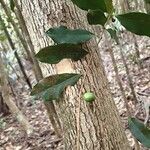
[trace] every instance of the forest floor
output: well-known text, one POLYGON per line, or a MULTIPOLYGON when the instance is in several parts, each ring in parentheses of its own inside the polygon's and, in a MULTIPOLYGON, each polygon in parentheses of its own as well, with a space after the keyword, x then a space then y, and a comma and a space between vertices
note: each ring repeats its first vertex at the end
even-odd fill
MULTIPOLYGON (((0 150, 59 150, 63 149, 62 146, 61 139, 57 138, 49 122, 43 103, 40 101, 36 101, 30 96, 30 92, 27 86, 23 86, 26 85, 21 76, 21 78, 15 82, 13 86, 15 95, 16 96, 14 100, 17 104, 23 113, 26 115, 34 129, 34 133, 28 137, 17 121, 15 117, 11 114, 5 117, 0 116, 0 150)), ((126 60, 128 64, 130 71, 131 76, 133 81, 134 87, 137 91, 150 93, 150 59, 145 60, 143 59, 150 56, 150 40, 147 39, 149 38, 136 36, 136 40, 138 45, 138 49, 140 52, 141 59, 143 63, 143 69, 139 69, 137 63, 135 52, 135 44, 133 36, 130 33, 122 35, 123 43, 123 49, 125 53, 126 60)), ((118 85, 115 78, 115 72, 114 72, 108 48, 107 43, 101 42, 101 49, 102 49, 101 53, 111 90, 113 96, 121 117, 123 125, 127 134, 128 139, 132 147, 134 143, 132 136, 130 132, 127 127, 127 120, 128 118, 126 113, 126 109, 124 105, 118 85)), ((120 57, 120 54, 117 47, 114 43, 113 47, 116 60, 119 70, 119 74, 128 99, 129 104, 133 114, 135 113, 135 108, 129 86, 124 66, 120 57)), ((30 80, 35 83, 34 77, 31 68, 27 67, 28 75, 30 76, 30 80)), ((143 121, 145 116, 145 114, 142 109, 138 115, 138 118, 143 121)), ((26 66, 29 66, 27 61, 23 61, 26 66)), ((141 149, 146 150, 145 147, 141 149)))
MULTIPOLYGON (((133 35, 132 33, 126 32, 122 34, 121 33, 120 39, 122 46, 122 50, 124 54, 127 64, 129 68, 131 78, 133 83, 134 89, 136 92, 145 93, 149 95, 150 97, 150 42, 149 38, 133 35), (139 68, 138 60, 136 54, 136 47, 140 53, 140 60, 143 67, 144 68, 139 68)), ((134 144, 134 140, 132 135, 128 128, 128 117, 126 112, 126 108, 124 103, 120 89, 117 82, 116 78, 109 51, 110 48, 109 48, 107 43, 102 43, 101 46, 103 45, 102 49, 105 49, 105 51, 101 51, 101 55, 103 60, 105 69, 109 83, 110 87, 115 103, 117 107, 122 120, 123 125, 125 129, 126 134, 130 144, 133 148, 134 144)), ((133 116, 134 116, 135 112, 136 112, 137 108, 134 103, 133 95, 132 95, 127 76, 125 68, 120 54, 119 47, 115 44, 112 45, 112 46, 114 54, 117 64, 119 72, 120 79, 121 79, 128 102, 129 107, 130 105, 130 110, 133 116)), ((136 117, 143 122, 144 122, 145 118, 145 109, 143 108, 138 111, 139 112, 136 117)), ((142 146, 141 146, 141 150, 148 150, 142 146)), ((142 96, 139 98, 144 99, 142 96)))

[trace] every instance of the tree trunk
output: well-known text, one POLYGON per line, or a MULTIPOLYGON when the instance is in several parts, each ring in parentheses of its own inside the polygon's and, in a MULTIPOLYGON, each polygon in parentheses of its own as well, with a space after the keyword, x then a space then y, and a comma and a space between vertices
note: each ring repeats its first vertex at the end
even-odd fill
POLYGON ((121 9, 124 13, 126 10, 131 10, 129 9, 130 7, 128 0, 120 0, 121 9))
POLYGON ((7 27, 6 27, 4 22, 1 16, 0 17, 0 21, 2 26, 7 39, 10 46, 13 51, 15 51, 14 53, 15 57, 17 60, 19 66, 24 77, 26 82, 30 89, 32 89, 32 84, 31 84, 26 72, 22 62, 17 51, 16 51, 15 44, 14 44, 10 35, 7 29, 7 27))
MULTIPOLYGON (((11 12, 9 8, 8 6, 7 8, 7 6, 4 1, 5 0, 0 0, 0 3, 5 12, 13 27, 15 32, 16 32, 16 34, 20 40, 22 45, 24 48, 28 56, 28 58, 32 64, 34 68, 33 70, 36 78, 38 82, 41 78, 42 74, 42 73, 40 69, 36 60, 35 61, 34 50, 31 51, 33 52, 30 51, 28 45, 26 41, 23 37, 16 23, 13 19, 12 14, 11 16, 11 12)), ((22 24, 21 25, 22 27, 22 24)))
POLYGON ((17 119, 23 127, 27 133, 27 134, 31 134, 33 132, 33 128, 32 127, 29 123, 27 119, 18 108, 11 98, 9 94, 9 89, 6 71, 5 72, 5 67, 3 63, 2 56, 2 52, 0 52, 0 70, 1 70, 0 74, 1 84, 0 90, 2 91, 2 96, 5 103, 6 103, 10 110, 12 114, 14 114, 17 119))
POLYGON ((30 48, 31 53, 33 57, 32 57, 34 65, 34 70, 35 76, 37 81, 40 81, 43 77, 43 75, 40 67, 38 62, 36 58, 34 57, 35 53, 34 47, 32 41, 30 37, 30 35, 28 31, 27 27, 25 23, 25 21, 22 15, 20 8, 18 4, 18 0, 14 0, 15 5, 17 9, 15 9, 15 13, 17 18, 18 18, 19 24, 21 28, 23 33, 24 33, 26 40, 30 48))
POLYGON ((150 14, 150 1, 146 0, 148 1, 145 0, 145 8, 148 14, 150 14))
MULTIPOLYGON (((124 132, 120 120, 119 115, 111 95, 104 69, 97 44, 95 40, 92 40, 83 46, 88 50, 90 54, 80 61, 76 62, 72 62, 71 60, 64 60, 59 63, 55 68, 57 73, 72 72, 80 72, 84 75, 86 73, 84 84, 82 89, 82 93, 89 90, 94 92, 96 96, 96 100, 91 104, 84 102, 81 98, 80 117, 80 136, 78 142, 77 132, 79 131, 77 127, 77 123, 78 117, 77 113, 79 108, 79 99, 80 87, 83 81, 84 80, 80 80, 76 86, 67 88, 63 99, 55 103, 55 107, 59 117, 62 127, 62 131, 64 142, 64 150, 73 150, 77 149, 77 143, 79 142, 80 149, 83 150, 128 150, 130 149, 124 132), (89 62, 90 58, 92 60, 89 62)), ((51 42, 46 37, 44 31, 50 27, 65 25, 71 28, 87 28, 86 20, 84 21, 82 20, 85 13, 81 11, 74 7, 70 1, 58 0, 49 0, 43 1, 37 0, 31 1, 25 0, 21 1, 22 11, 28 27, 30 35, 34 41, 35 49, 39 49, 46 46, 51 42)))
POLYGON ((8 114, 9 114, 9 109, 5 102, 4 101, 3 96, 2 98, 2 93, 0 91, 0 114, 3 114, 4 116, 8 114))

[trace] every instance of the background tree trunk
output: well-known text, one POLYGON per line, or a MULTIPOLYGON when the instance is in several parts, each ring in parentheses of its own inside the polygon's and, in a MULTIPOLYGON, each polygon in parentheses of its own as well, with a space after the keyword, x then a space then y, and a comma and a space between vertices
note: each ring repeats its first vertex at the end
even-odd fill
MULTIPOLYGON (((42 77, 42 73, 40 69, 39 65, 35 58, 34 54, 34 50, 32 50, 32 53, 29 49, 29 46, 26 41, 23 37, 16 23, 13 19, 12 14, 11 16, 11 11, 7 5, 4 1, 5 0, 1 0, 0 3, 5 12, 13 27, 15 32, 16 32, 16 34, 20 40, 22 44, 22 45, 24 48, 27 54, 28 58, 32 64, 33 66, 33 68, 34 74, 38 82, 42 77)), ((24 22, 21 22, 21 28, 22 26, 24 31, 25 27, 25 25, 24 27, 22 23, 24 22)), ((21 20, 23 20, 22 18, 21 20)), ((28 36, 27 38, 29 38, 28 36)), ((27 34, 26 35, 27 37, 27 34)))
POLYGON ((14 115, 17 119, 19 122, 23 127, 27 133, 27 134, 31 134, 33 132, 33 128, 32 127, 29 123, 27 119, 18 108, 14 102, 11 98, 9 90, 8 81, 7 75, 5 69, 5 68, 2 57, 2 52, 0 52, 0 71, 1 69, 0 76, 1 82, 0 87, 0 91, 2 91, 2 96, 5 103, 6 103, 10 110, 13 115, 14 113, 14 115))
MULTIPOLYGON (((93 40, 83 46, 91 53, 88 56, 80 61, 74 63, 69 60, 64 60, 59 63, 56 67, 56 73, 73 72, 81 72, 83 74, 87 73, 86 79, 83 87, 82 92, 89 91, 93 91, 96 96, 96 100, 91 104, 85 102, 81 100, 80 119, 80 149, 85 150, 108 150, 112 149, 117 150, 126 150, 130 149, 118 115, 118 112, 111 96, 106 77, 100 57, 99 49, 95 40, 93 40), (88 61, 92 58, 91 62, 88 61), (91 64, 88 66, 86 65, 91 64)), ((75 7, 74 7, 70 1, 58 0, 49 0, 43 1, 37 0, 31 1, 25 0, 21 1, 22 11, 28 27, 31 38, 34 42, 35 49, 39 49, 48 45, 50 42, 45 35, 44 31, 51 27, 62 25, 65 25, 71 28, 87 28, 86 20, 83 21, 84 12, 79 10, 75 7)), ((62 127, 65 150, 76 150, 77 138, 77 113, 79 105, 79 90, 82 83, 82 79, 77 86, 67 88, 63 100, 62 98, 59 102, 55 102, 55 106, 61 123, 62 123, 62 127)), ((47 70, 46 66, 44 70, 47 70)))
POLYGON ((16 52, 14 52, 15 58, 16 58, 21 71, 24 77, 26 82, 30 89, 32 89, 32 86, 26 72, 22 62, 17 51, 15 47, 15 44, 14 44, 10 35, 7 29, 7 27, 6 27, 4 22, 1 16, 0 15, 0 20, 1 24, 3 27, 3 29, 9 44, 12 50, 16 52))
POLYGON ((20 10, 20 8, 18 4, 18 0, 14 0, 15 5, 16 7, 15 12, 17 19, 18 17, 19 24, 21 28, 21 29, 23 32, 25 36, 27 43, 29 46, 31 53, 34 65, 34 70, 35 76, 37 81, 40 81, 43 77, 43 75, 41 69, 37 60, 34 56, 35 54, 34 47, 30 37, 30 34, 29 33, 26 25, 24 19, 20 10))
POLYGON ((4 102, 1 91, 0 94, 0 114, 3 114, 4 116, 8 114, 9 114, 9 109, 5 102, 4 102))
POLYGON ((145 8, 148 14, 150 14, 150 1, 147 1, 145 0, 145 8))

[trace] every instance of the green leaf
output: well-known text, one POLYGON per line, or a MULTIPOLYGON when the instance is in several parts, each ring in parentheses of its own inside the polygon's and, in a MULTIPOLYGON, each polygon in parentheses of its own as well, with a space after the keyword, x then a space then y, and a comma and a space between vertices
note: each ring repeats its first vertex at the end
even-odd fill
POLYGON ((141 35, 145 35, 150 37, 150 15, 148 14, 137 12, 131 12, 133 13, 129 13, 116 16, 123 26, 128 30, 136 34, 141 35))
POLYGON ((50 76, 45 78, 35 85, 32 90, 31 95, 34 96, 32 95, 37 95, 41 97, 45 100, 47 101, 50 100, 58 100, 61 96, 64 90, 68 85, 73 86, 74 86, 81 76, 80 74, 75 74, 71 73, 73 74, 63 73, 65 74, 59 74, 50 76))
POLYGON ((93 10, 100 9, 105 12, 108 11, 106 9, 105 0, 71 0, 72 2, 80 8, 84 10, 89 10, 89 9, 93 10))
POLYGON ((91 25, 95 25, 99 24, 104 26, 105 22, 106 24, 107 19, 104 14, 101 10, 89 10, 87 14, 87 19, 89 24, 91 25))
POLYGON ((51 28, 47 31, 46 32, 48 36, 52 38, 55 43, 65 43, 76 44, 85 42, 91 39, 94 35, 94 34, 88 31, 80 29, 75 30, 67 29, 67 27, 63 26, 59 26, 61 27, 51 28))
POLYGON ((71 59, 75 61, 76 61, 84 57, 88 52, 83 49, 82 49, 80 45, 68 44, 57 44, 59 45, 49 46, 44 48, 39 51, 36 55, 36 56, 39 60, 39 61, 51 64, 55 64, 59 62, 63 59, 66 58, 71 59))
POLYGON ((145 146, 149 148, 150 148, 150 129, 148 128, 142 123, 138 120, 134 118, 129 118, 128 122, 129 124, 129 128, 136 139, 140 142, 145 146))
POLYGON ((13 0, 9 0, 10 4, 10 7, 13 12, 14 12, 15 5, 13 0))
POLYGON ((109 32, 109 33, 112 39, 113 38, 116 42, 117 43, 118 43, 118 39, 117 35, 116 30, 114 30, 110 28, 106 30, 109 32))

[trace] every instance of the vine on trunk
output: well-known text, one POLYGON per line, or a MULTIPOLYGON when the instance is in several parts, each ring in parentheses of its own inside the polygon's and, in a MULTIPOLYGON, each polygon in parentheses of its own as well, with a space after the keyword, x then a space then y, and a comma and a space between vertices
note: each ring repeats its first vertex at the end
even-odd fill
MULTIPOLYGON (((150 15, 145 13, 137 12, 132 12, 124 14, 115 14, 115 10, 113 7, 112 0, 100 0, 102 1, 97 0, 93 1, 87 0, 72 0, 72 2, 80 8, 87 12, 87 20, 90 25, 102 25, 105 30, 110 34, 112 39, 114 39, 118 44, 118 39, 117 34, 122 26, 129 31, 134 33, 140 35, 150 36, 150 15)), ((35 56, 42 62, 53 64, 55 64, 65 58, 71 59, 77 61, 84 57, 89 53, 84 49, 82 48, 82 44, 91 39, 94 34, 86 30, 78 29, 73 30, 68 28, 64 26, 57 27, 51 28, 45 33, 52 38, 55 44, 52 46, 46 47, 40 50, 35 56)), ((46 78, 40 81, 33 89, 30 95, 38 95, 42 96, 44 100, 58 100, 66 86, 70 85, 74 85, 78 81, 81 76, 80 74, 59 74, 57 75, 53 75, 46 78)), ((137 120, 129 117, 129 127, 134 136, 144 145, 150 148, 150 130, 137 120)), ((93 93, 84 93, 84 99, 91 102, 96 99, 93 93)), ((78 108, 78 116, 77 121, 78 119, 77 140, 77 149, 79 149, 79 141, 80 131, 79 126, 80 108, 78 108)), ((82 90, 82 86, 79 93, 79 98, 81 99, 82 90)), ((80 85, 84 84, 84 81, 86 74, 83 78, 83 83, 80 85)), ((92 58, 91 56, 89 63, 91 62, 92 58)), ((80 104, 80 99, 79 102, 80 104)))

